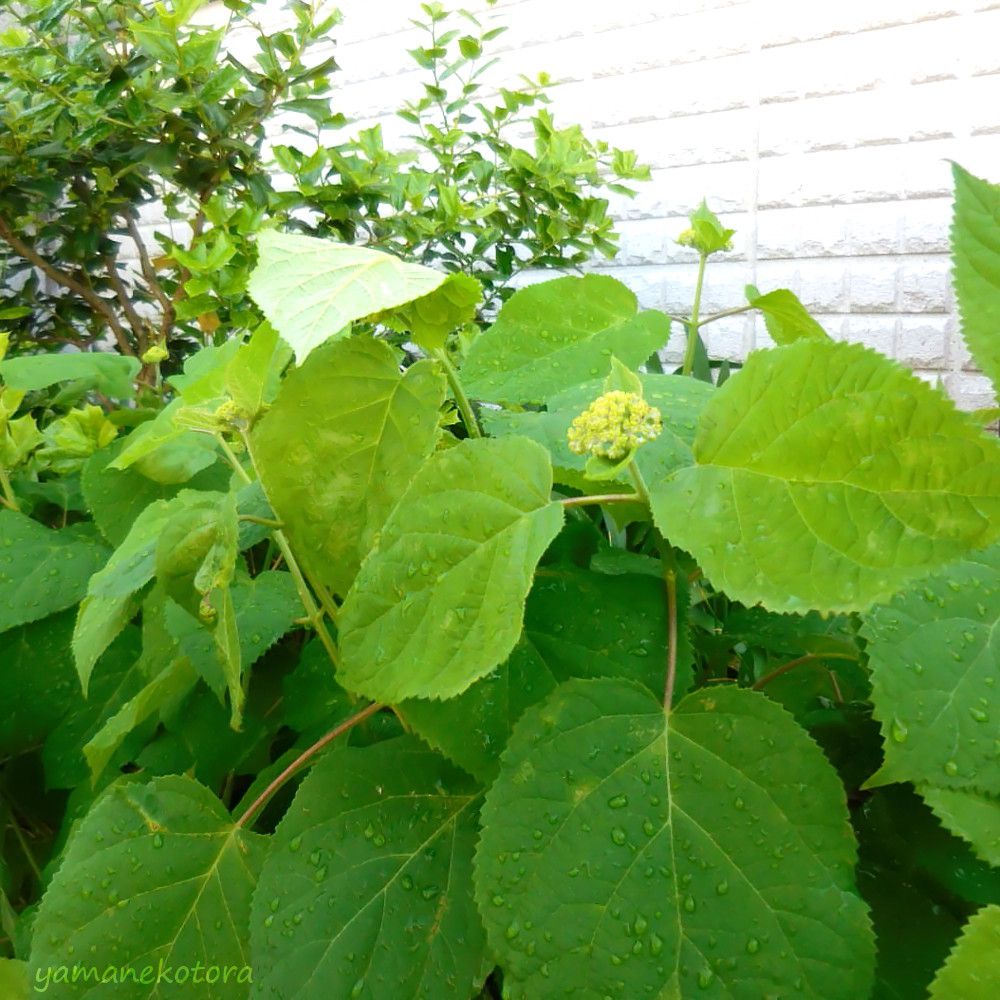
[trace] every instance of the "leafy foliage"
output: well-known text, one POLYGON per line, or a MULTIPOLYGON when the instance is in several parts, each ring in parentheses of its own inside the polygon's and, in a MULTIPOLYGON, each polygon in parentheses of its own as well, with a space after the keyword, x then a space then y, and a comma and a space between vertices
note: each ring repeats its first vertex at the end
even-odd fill
POLYGON ((762 697, 731 690, 691 695, 668 716, 649 693, 618 680, 567 682, 517 726, 483 810, 484 834, 476 859, 477 894, 492 942, 514 981, 512 997, 543 994, 549 978, 586 996, 635 995, 666 989, 685 996, 701 987, 722 995, 780 989, 823 998, 865 996, 870 986, 866 970, 873 947, 864 907, 851 888, 853 858, 842 791, 821 754, 781 711, 762 697), (830 963, 844 971, 835 984, 828 980, 830 963))
POLYGON ((475 783, 414 740, 406 737, 363 749, 352 748, 333 752, 310 774, 275 834, 274 847, 262 872, 252 919, 254 947, 260 957, 260 988, 299 998, 350 996, 371 1000, 390 995, 402 998, 473 994, 486 976, 485 935, 472 897, 471 876, 479 798, 475 783))
POLYGON ((389 703, 411 697, 452 697, 501 664, 516 643, 536 564, 563 522, 561 506, 550 499, 551 473, 545 452, 531 441, 509 438, 465 442, 433 456, 420 470, 381 533, 343 605, 338 623, 343 657, 341 677, 345 687, 389 703))
MULTIPOLYGON (((462 215, 468 176, 439 165, 431 219, 457 190, 460 240, 417 261, 274 229, 251 280, 254 323, 225 320, 225 335, 149 386, 134 360, 92 353, 15 358, 0 373, 0 569, 0 992, 16 999, 43 985, 55 997, 356 998, 715 997, 913 998, 994 996, 1000 879, 996 623, 1000 615, 1000 445, 938 391, 874 351, 830 340, 787 290, 747 294, 778 342, 714 385, 685 363, 678 375, 642 370, 666 341, 669 322, 609 277, 562 277, 505 295, 497 231, 469 255, 465 240, 491 213, 462 215), (489 326, 490 295, 504 304, 489 326)), ((960 272, 983 267, 996 236, 967 199, 980 182, 959 173, 955 267, 974 344, 988 289, 960 272)), ((154 8, 128 29, 147 60, 169 42, 198 4, 154 8)), ((442 8, 426 5, 436 44, 416 57, 432 69, 457 45, 459 79, 488 33, 450 34, 442 8)), ((682 241, 698 250, 699 275, 734 234, 703 204, 682 241)), ((697 305, 683 324, 701 375, 709 373, 697 305)), ((433 242, 431 231, 397 229, 393 239, 433 242)))
POLYGON ((975 1000, 991 996, 1000 983, 1000 906, 986 906, 972 918, 945 964, 936 977, 931 987, 930 996, 935 1000, 960 996, 975 1000))
MULTIPOLYGON (((0 268, 7 279, 0 301, 0 321, 11 328, 16 352, 32 352, 40 344, 88 348, 110 334, 122 353, 145 361, 144 386, 156 388, 155 365, 172 372, 193 347, 258 327, 261 315, 247 291, 257 254, 254 238, 273 218, 319 236, 375 248, 482 280, 489 294, 488 309, 510 294, 509 282, 526 267, 582 265, 595 252, 613 256, 618 242, 606 195, 633 193, 626 184, 650 176, 635 154, 589 139, 577 125, 560 127, 547 107, 549 79, 543 72, 489 96, 481 77, 494 63, 488 50, 505 28, 483 26, 471 12, 413 2, 423 43, 409 52, 422 77, 416 97, 403 101, 397 113, 412 131, 395 150, 386 147, 379 127, 353 130, 338 103, 334 82, 338 64, 325 48, 341 16, 327 0, 285 0, 277 28, 260 26, 261 0, 227 0, 227 21, 207 15, 206 0, 114 0, 17 0, 4 7, 13 24, 3 32, 0 63, 0 268), (171 226, 148 236, 159 202, 171 226), (131 266, 122 250, 130 241, 138 247, 139 261, 131 266)), ((465 313, 480 300, 455 284, 465 313)))
POLYGON ((753 355, 741 372, 716 393, 704 411, 694 447, 695 464, 654 490, 654 515, 660 530, 694 553, 714 583, 748 605, 759 602, 776 611, 860 610, 889 595, 928 570, 993 541, 1000 530, 1000 448, 976 424, 910 373, 872 351, 857 345, 805 341, 753 355), (692 508, 707 515, 694 519, 685 516, 692 508))

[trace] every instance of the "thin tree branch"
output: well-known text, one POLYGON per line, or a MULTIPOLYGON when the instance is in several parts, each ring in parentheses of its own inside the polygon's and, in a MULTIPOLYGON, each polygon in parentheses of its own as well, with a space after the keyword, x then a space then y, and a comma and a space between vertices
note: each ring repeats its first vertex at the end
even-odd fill
POLYGON ((138 353, 143 354, 148 346, 148 340, 145 324, 133 305, 130 294, 118 272, 116 259, 111 256, 104 258, 109 280, 131 328, 135 336, 138 353))
POLYGON ((136 246, 139 258, 141 270, 148 287, 162 309, 161 328, 161 335, 167 340, 175 321, 175 308, 173 302, 163 289, 157 277, 156 272, 138 228, 137 221, 134 213, 130 210, 124 217, 129 234, 136 246))
POLYGON ((102 316, 113 333, 120 349, 126 355, 134 355, 126 333, 112 307, 92 289, 54 266, 33 248, 18 237, 4 218, 0 215, 0 237, 11 246, 14 251, 58 284, 77 295, 89 304, 96 312, 102 316))

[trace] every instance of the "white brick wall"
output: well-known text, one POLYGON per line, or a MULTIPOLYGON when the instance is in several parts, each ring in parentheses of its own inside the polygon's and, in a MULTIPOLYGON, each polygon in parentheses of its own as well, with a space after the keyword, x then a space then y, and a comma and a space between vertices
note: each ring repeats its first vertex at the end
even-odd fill
MULTIPOLYGON (((793 289, 834 337, 867 342, 944 385, 964 407, 986 406, 993 401, 989 385, 971 366, 957 329, 947 260, 951 160, 1000 181, 1000 3, 977 0, 696 0, 504 0, 488 10, 482 0, 464 2, 511 29, 496 43, 505 77, 548 70, 558 82, 552 96, 557 122, 579 121, 594 135, 636 150, 655 170, 635 201, 615 200, 622 236, 620 257, 601 268, 629 283, 645 304, 680 313, 689 307, 694 276, 693 254, 672 242, 703 195, 738 233, 734 249, 709 268, 704 304, 708 311, 740 304, 745 283, 793 289)), ((418 0, 339 0, 346 20, 335 32, 340 107, 365 124, 381 119, 389 137, 407 130, 390 112, 419 89, 420 74, 405 54, 421 37, 407 26, 409 17, 420 16, 418 0)), ((706 330, 711 351, 736 359, 767 340, 761 321, 738 316, 706 330)), ((272 0, 268 16, 279 16, 282 0, 272 0)))

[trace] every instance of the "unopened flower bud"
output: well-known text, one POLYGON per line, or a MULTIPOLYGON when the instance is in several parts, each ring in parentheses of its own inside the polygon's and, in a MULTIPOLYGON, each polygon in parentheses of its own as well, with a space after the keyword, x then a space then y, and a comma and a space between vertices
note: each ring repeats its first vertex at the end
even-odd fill
POLYGON ((657 437, 662 429, 661 413, 649 404, 637 393, 614 390, 602 395, 571 423, 568 433, 569 448, 576 454, 585 454, 617 461, 625 458, 640 445, 657 437))

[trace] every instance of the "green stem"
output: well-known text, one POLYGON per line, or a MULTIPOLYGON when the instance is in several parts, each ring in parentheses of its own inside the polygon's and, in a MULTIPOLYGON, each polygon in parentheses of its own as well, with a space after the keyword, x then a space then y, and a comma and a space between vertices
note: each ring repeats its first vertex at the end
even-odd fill
POLYGON ((651 499, 648 487, 639 469, 634 460, 629 462, 628 471, 636 490, 637 495, 643 504, 651 508, 651 499))
POLYGON ((567 508, 581 506, 618 503, 643 503, 642 495, 637 494, 619 494, 587 495, 561 499, 558 503, 567 508))
POLYGON ((667 665, 663 705, 666 712, 671 710, 676 675, 677 655, 678 617, 676 570, 665 566, 664 580, 666 588, 668 620, 668 634, 667 665))
POLYGON ((691 317, 687 325, 687 340, 686 351, 682 371, 683 376, 691 376, 695 359, 695 352, 700 324, 699 319, 700 308, 706 263, 708 258, 707 254, 701 253, 699 259, 699 264, 691 317))
POLYGON ((253 515, 244 515, 242 514, 237 517, 241 521, 256 524, 273 529, 278 530, 283 529, 284 523, 273 519, 258 517, 253 515))
POLYGON ((0 491, 2 491, 2 503, 14 511, 19 511, 20 507, 13 491, 7 470, 0 466, 0 491))
POLYGON ((313 757, 338 737, 386 706, 377 703, 372 703, 334 728, 309 747, 293 761, 275 778, 268 785, 243 813, 236 822, 236 827, 244 827, 279 789, 313 757))
MULTIPOLYGON (((301 601, 309 619, 334 667, 339 665, 339 657, 335 644, 326 627, 323 613, 314 600, 308 584, 283 531, 279 529, 272 529, 272 536, 290 571, 301 601)), ((246 485, 254 482, 223 436, 219 433, 216 438, 224 454, 237 475, 246 485)), ((244 441, 248 454, 253 462, 248 439, 244 435, 244 441)))
POLYGON ((470 402, 461 384, 458 372, 447 355, 445 349, 440 349, 433 352, 435 358, 441 363, 464 424, 470 437, 478 438, 483 436, 477 419, 470 402))
POLYGON ((756 307, 749 305, 736 307, 720 311, 705 317, 699 321, 699 328, 723 318, 743 314, 752 310, 756 307))

